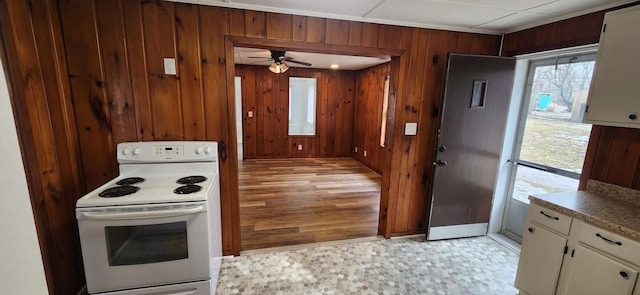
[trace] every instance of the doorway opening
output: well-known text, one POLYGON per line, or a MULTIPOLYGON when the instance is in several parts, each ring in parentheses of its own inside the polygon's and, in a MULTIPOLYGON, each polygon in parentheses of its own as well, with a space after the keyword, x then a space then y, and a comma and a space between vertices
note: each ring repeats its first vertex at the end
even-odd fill
POLYGON ((510 160, 511 166, 508 184, 506 206, 501 231, 506 236, 520 243, 527 215, 530 195, 575 191, 577 190, 592 126, 582 122, 586 106, 586 101, 595 63, 595 52, 586 53, 562 55, 535 59, 529 62, 524 93, 515 134, 515 142, 510 160))
POLYGON ((391 68, 391 54, 357 56, 357 50, 347 56, 321 50, 322 54, 311 52, 307 48, 300 52, 266 45, 234 44, 234 73, 236 120, 237 127, 240 235, 242 251, 360 238, 376 238, 381 231, 379 226, 385 143, 386 115, 382 104, 392 104, 386 98, 391 68), (331 64, 339 64, 339 69, 332 68, 331 64), (358 59, 365 63, 355 64, 358 59))

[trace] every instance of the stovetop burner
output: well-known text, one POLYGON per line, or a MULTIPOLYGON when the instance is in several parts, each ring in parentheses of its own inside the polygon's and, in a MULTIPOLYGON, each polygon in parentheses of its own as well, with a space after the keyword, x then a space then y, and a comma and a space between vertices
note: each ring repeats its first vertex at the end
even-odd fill
POLYGON ((201 190, 202 190, 202 186, 190 184, 188 185, 180 186, 174 190, 174 193, 179 194, 189 194, 197 192, 201 190))
POLYGON ((203 182, 207 180, 207 178, 203 176, 188 176, 178 179, 176 182, 179 184, 183 184, 187 185, 190 184, 194 184, 203 182))
POLYGON ((119 180, 118 182, 115 183, 118 185, 131 185, 145 181, 145 179, 140 177, 130 177, 119 180))
POLYGON ((100 198, 101 197, 108 198, 120 197, 135 193, 136 192, 140 189, 139 187, 128 185, 123 185, 121 186, 113 187, 105 190, 99 193, 100 198))

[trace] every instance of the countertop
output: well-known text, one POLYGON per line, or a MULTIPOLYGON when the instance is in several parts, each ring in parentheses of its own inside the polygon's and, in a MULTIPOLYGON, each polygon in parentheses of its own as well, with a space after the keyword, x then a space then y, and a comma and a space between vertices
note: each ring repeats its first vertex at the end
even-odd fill
POLYGON ((604 190, 592 189, 597 192, 581 191, 540 195, 533 195, 529 197, 532 203, 544 206, 594 225, 631 238, 640 241, 640 204, 632 201, 627 198, 616 193, 616 187, 612 188, 605 184, 608 188, 604 190))

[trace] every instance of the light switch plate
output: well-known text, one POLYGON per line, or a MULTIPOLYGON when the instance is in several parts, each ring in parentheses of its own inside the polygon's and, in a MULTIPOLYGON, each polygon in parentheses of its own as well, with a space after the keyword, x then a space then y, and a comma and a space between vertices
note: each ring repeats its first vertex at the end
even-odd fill
POLYGON ((170 75, 176 75, 176 69, 175 58, 164 58, 164 70, 165 74, 170 75))
POLYGON ((405 135, 416 135, 417 133, 417 123, 409 123, 409 122, 405 124, 405 135))
POLYGON ((253 112, 252 111, 248 111, 247 116, 248 118, 252 118, 253 116, 253 112))

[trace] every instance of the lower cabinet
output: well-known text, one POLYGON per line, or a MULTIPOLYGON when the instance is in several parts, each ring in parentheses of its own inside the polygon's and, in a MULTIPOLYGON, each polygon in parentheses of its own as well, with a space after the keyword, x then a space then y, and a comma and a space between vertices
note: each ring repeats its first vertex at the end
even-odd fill
POLYGON ((638 276, 638 271, 590 249, 582 245, 577 245, 573 254, 571 265, 568 269, 566 280, 564 284, 562 294, 571 295, 603 294, 614 295, 631 295, 638 276))
POLYGON ((538 214, 541 210, 540 206, 530 206, 528 222, 524 233, 515 285, 520 290, 520 294, 537 295, 561 294, 566 295, 623 295, 640 295, 640 281, 638 274, 640 267, 640 242, 628 238, 571 218, 567 221, 567 216, 546 208, 542 210, 546 219, 542 219, 538 214))
POLYGON ((567 243, 567 239, 544 228, 529 222, 526 226, 521 249, 521 253, 515 285, 519 289, 529 294, 554 294, 557 284, 563 260, 564 252, 567 243))

